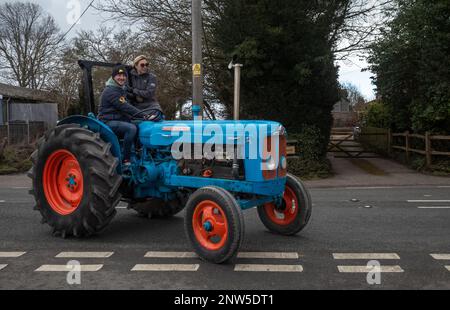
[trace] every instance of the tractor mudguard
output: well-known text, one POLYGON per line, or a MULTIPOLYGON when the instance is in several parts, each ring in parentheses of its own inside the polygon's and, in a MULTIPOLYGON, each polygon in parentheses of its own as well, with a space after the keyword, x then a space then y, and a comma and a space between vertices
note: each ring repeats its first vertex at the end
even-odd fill
POLYGON ((120 146, 119 141, 115 133, 105 124, 94 117, 78 116, 71 116, 58 122, 57 126, 68 124, 80 124, 81 127, 89 130, 95 133, 99 133, 102 140, 106 142, 111 144, 111 151, 113 155, 121 161, 121 150, 120 146))

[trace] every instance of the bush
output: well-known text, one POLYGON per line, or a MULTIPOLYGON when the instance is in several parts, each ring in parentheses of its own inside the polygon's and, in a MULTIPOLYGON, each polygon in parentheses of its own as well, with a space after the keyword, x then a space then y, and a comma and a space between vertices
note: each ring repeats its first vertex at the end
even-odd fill
POLYGON ((330 177, 333 175, 331 162, 326 158, 321 160, 311 160, 300 158, 288 158, 288 172, 299 177, 302 179, 321 179, 330 177))
POLYGON ((289 134, 289 140, 296 140, 296 149, 298 157, 290 158, 288 160, 288 172, 304 179, 309 179, 326 178, 332 176, 332 167, 330 162, 327 158, 327 147, 329 143, 329 134, 323 134, 319 128, 315 126, 303 126, 301 131, 299 133, 289 134))
POLYGON ((391 113, 386 105, 381 102, 374 102, 369 105, 366 112, 363 117, 363 123, 365 127, 388 128, 390 128, 391 122, 391 113))
POLYGON ((30 157, 34 149, 32 146, 17 146, 13 147, 9 146, 4 148, 0 154, 0 175, 4 175, 16 173, 22 173, 27 171, 31 168, 32 164, 30 160, 30 157))

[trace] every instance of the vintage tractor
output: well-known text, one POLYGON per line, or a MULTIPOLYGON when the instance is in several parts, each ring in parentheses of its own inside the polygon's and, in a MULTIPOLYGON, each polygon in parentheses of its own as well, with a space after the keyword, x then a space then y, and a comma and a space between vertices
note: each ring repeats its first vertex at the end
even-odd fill
MULTIPOLYGON (((151 217, 170 217, 185 209, 185 233, 198 256, 205 260, 216 263, 225 263, 236 255, 244 238, 244 223, 242 211, 257 207, 260 220, 270 231, 283 235, 295 235, 307 225, 311 215, 312 207, 310 195, 300 180, 287 173, 286 130, 277 122, 251 121, 168 121, 156 123, 136 118, 135 122, 139 128, 138 146, 134 150, 131 170, 124 171, 121 162, 121 140, 90 112, 88 116, 72 116, 62 120, 39 141, 38 148, 32 156, 33 166, 29 174, 33 182, 32 193, 36 201, 36 208, 42 216, 42 221, 52 227, 55 235, 85 237, 101 232, 113 219, 119 202, 124 201, 141 215, 151 217), (264 150, 255 156, 250 155, 252 146, 264 150), (183 156, 192 152, 197 156, 183 156)), ((80 66, 84 69, 89 105, 93 105, 91 68, 95 65, 112 66, 107 64, 80 61, 80 66)))

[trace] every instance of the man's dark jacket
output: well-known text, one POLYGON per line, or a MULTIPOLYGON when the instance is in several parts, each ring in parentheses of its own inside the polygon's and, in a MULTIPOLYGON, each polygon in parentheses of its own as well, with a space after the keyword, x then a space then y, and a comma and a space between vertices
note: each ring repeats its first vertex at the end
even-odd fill
POLYGON ((142 110, 152 109, 162 111, 160 104, 156 100, 155 96, 157 87, 157 81, 156 76, 150 73, 139 75, 135 69, 131 69, 129 78, 130 80, 130 85, 133 89, 133 95, 132 104, 139 109, 142 110))
POLYGON ((132 116, 135 115, 140 118, 146 116, 143 113, 139 114, 141 110, 137 108, 130 104, 127 100, 127 94, 125 89, 119 85, 111 78, 106 83, 106 87, 101 96, 101 101, 99 110, 99 114, 98 118, 104 122, 111 121, 123 121, 127 122, 131 120, 132 116))

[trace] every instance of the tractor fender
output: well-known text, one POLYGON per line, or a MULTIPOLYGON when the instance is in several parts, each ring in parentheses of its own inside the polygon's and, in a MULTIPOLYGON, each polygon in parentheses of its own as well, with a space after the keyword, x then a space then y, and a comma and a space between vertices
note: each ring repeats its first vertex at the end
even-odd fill
POLYGON ((118 158, 121 162, 121 150, 120 146, 119 141, 116 135, 108 126, 94 117, 78 116, 70 116, 58 122, 57 126, 68 124, 79 124, 83 128, 88 129, 95 133, 99 133, 102 140, 106 142, 111 144, 111 151, 114 157, 118 158))

